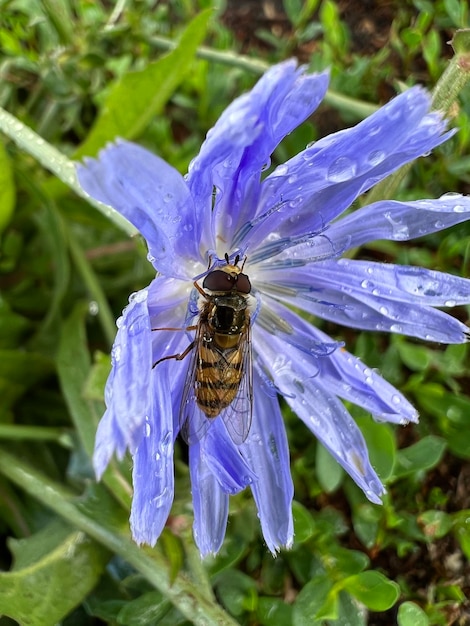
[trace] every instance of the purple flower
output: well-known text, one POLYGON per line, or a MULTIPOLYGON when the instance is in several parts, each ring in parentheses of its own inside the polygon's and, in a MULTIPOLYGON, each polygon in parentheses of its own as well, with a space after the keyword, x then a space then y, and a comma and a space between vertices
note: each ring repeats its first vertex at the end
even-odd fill
MULTIPOLYGON (((395 332, 441 343, 461 343, 469 339, 466 326, 437 308, 470 302, 470 281, 424 268, 352 260, 343 256, 348 250, 377 239, 402 241, 444 229, 470 218, 470 200, 452 193, 435 200, 376 202, 340 217, 357 197, 402 165, 428 152, 451 136, 440 113, 430 111, 430 96, 420 87, 409 89, 358 125, 319 140, 266 176, 262 176, 278 143, 318 108, 327 88, 328 74, 307 74, 291 60, 271 68, 250 92, 233 101, 210 132, 184 178, 163 160, 134 144, 121 140, 103 150, 98 160, 87 159, 78 169, 80 184, 90 196, 111 206, 132 222, 147 240, 150 260, 158 274, 147 288, 131 296, 120 320, 112 355, 112 369, 106 388, 107 409, 97 431, 94 466, 100 477, 114 453, 121 458, 128 448, 133 456, 134 496, 131 515, 132 534, 138 543, 155 544, 165 524, 174 496, 173 447, 187 410, 192 412, 194 422, 186 423, 194 512, 194 535, 201 554, 217 553, 224 539, 230 496, 249 486, 256 502, 265 540, 271 552, 293 543, 293 526, 291 508, 293 492, 286 435, 278 400, 279 394, 364 491, 371 501, 378 504, 385 489, 370 463, 363 436, 341 401, 353 401, 378 419, 401 424, 417 420, 417 412, 399 391, 295 312, 292 308, 354 328, 395 332), (238 338, 252 336, 252 369, 249 351, 244 351, 242 380, 231 384, 249 398, 244 402, 237 397, 216 417, 208 417, 195 399, 209 383, 193 380, 188 369, 202 367, 201 353, 191 343, 198 332, 200 341, 212 340, 193 327, 211 328, 203 310, 216 302, 208 289, 215 269, 227 270, 226 254, 233 269, 225 275, 241 308, 238 338), (253 381, 252 421, 249 425, 250 373, 253 381), (242 276, 248 275, 252 290, 241 288, 242 276), (184 391, 188 378, 193 385, 184 391)), ((207 343, 209 361, 216 354, 207 343)), ((229 359, 223 349, 216 359, 229 359)))

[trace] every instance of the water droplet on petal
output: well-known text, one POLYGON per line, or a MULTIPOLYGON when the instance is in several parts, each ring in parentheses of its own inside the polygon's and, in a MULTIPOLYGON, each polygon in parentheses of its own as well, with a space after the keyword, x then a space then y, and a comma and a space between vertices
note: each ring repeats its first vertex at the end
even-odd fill
POLYGON ((407 225, 400 219, 393 219, 391 212, 387 212, 383 214, 386 220, 391 224, 392 228, 392 235, 395 240, 405 240, 409 238, 409 229, 407 225))
POLYGON ((130 303, 134 302, 139 303, 144 302, 147 300, 148 294, 148 290, 144 289, 137 292, 133 292, 129 297, 129 301, 130 303))
POLYGON ((367 158, 368 162, 373 166, 377 166, 378 165, 384 161, 386 157, 386 153, 384 151, 380 150, 377 150, 370 152, 367 158))
POLYGON ((289 170, 288 166, 285 164, 281 164, 275 169, 274 173, 279 176, 286 176, 289 170))
POLYGON ((343 182, 349 180, 355 176, 357 172, 357 163, 348 157, 344 156, 341 156, 331 163, 328 169, 327 175, 328 179, 332 182, 343 182))
POLYGON ((368 130, 368 134, 371 138, 372 137, 376 135, 380 132, 381 128, 381 126, 377 124, 372 124, 368 130))
POLYGON ((111 355, 113 363, 119 363, 119 362, 121 358, 121 347, 120 345, 116 345, 112 347, 111 355))

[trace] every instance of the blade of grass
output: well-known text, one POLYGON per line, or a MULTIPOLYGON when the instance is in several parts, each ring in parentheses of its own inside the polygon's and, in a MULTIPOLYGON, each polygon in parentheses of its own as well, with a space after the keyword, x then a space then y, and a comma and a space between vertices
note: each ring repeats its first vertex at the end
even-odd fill
POLYGON ((2 449, 0 456, 0 472, 15 484, 77 528, 81 530, 121 557, 129 563, 139 572, 157 589, 191 622, 197 626, 236 626, 236 622, 192 582, 180 573, 171 579, 169 568, 161 554, 156 550, 149 552, 141 549, 128 537, 105 527, 84 513, 77 507, 64 489, 24 462, 2 449))

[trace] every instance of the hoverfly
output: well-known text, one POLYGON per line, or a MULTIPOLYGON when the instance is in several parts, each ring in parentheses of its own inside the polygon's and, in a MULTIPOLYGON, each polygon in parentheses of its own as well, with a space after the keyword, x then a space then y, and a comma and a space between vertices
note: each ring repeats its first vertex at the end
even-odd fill
POLYGON ((226 265, 207 272, 201 287, 196 281, 193 285, 199 293, 198 307, 199 313, 196 325, 187 328, 196 331, 195 337, 183 353, 162 358, 153 365, 170 358, 181 360, 191 352, 191 357, 180 406, 180 431, 187 444, 201 439, 215 418, 219 416, 224 422, 231 438, 238 446, 246 439, 251 425, 252 407, 252 373, 250 324, 253 299, 250 280, 243 272, 243 265, 238 268, 239 255, 232 265, 225 254, 226 265))

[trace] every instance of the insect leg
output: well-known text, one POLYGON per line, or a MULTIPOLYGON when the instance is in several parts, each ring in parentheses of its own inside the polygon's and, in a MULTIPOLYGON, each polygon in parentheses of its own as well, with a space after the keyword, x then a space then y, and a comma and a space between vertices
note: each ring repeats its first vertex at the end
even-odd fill
POLYGON ((183 360, 189 353, 193 348, 195 344, 195 341, 192 341, 182 353, 166 356, 158 360, 152 365, 152 370, 158 364, 163 361, 171 359, 179 360, 183 360))

